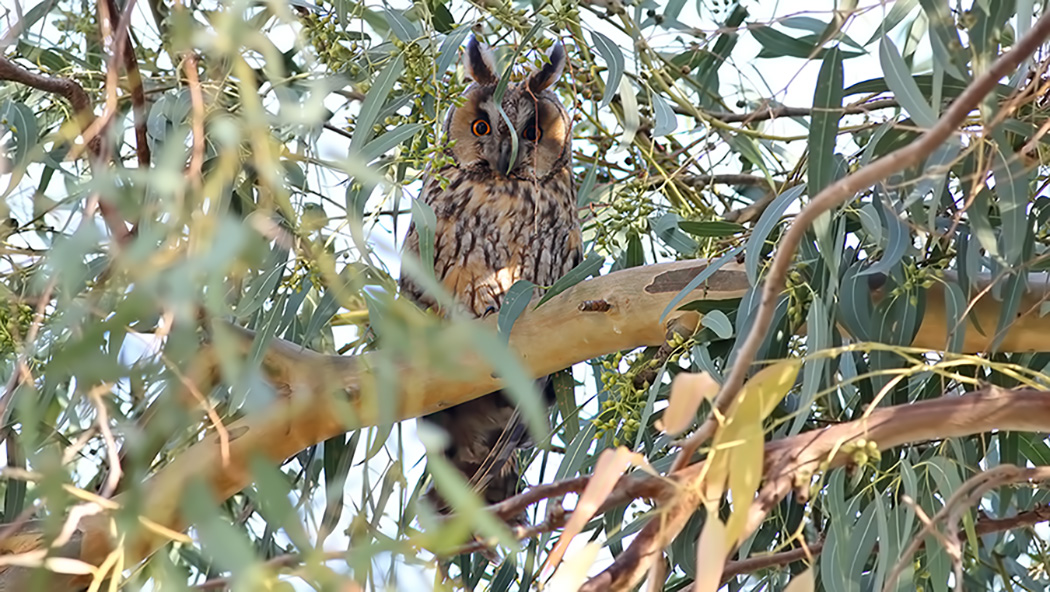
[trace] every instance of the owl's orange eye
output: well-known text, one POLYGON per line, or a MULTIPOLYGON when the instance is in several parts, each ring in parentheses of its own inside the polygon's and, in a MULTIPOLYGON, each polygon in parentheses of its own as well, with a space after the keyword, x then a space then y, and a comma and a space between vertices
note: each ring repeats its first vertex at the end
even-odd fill
POLYGON ((537 125, 527 125, 523 131, 522 136, 527 140, 531 142, 538 141, 542 136, 540 129, 537 125))
POLYGON ((491 130, 489 124, 486 120, 482 119, 478 119, 474 121, 472 126, 472 130, 475 136, 483 136, 489 134, 491 130))

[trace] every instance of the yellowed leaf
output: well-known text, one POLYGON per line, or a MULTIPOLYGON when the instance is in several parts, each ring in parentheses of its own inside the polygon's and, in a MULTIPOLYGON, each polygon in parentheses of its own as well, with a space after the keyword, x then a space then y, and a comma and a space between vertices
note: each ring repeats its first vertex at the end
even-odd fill
POLYGON ((563 563, 562 563, 544 588, 548 590, 557 591, 576 592, 585 581, 587 577, 589 569, 594 562, 601 548, 600 543, 592 542, 577 551, 563 563))
POLYGON ((808 569, 794 576, 784 590, 784 592, 813 592, 815 589, 815 583, 812 569, 808 569))
POLYGON ((717 505, 712 505, 709 509, 708 516, 698 541, 696 563, 696 578, 692 587, 693 592, 716 592, 720 586, 723 569, 729 550, 729 544, 724 526, 717 513, 717 505))
POLYGON ((620 447, 615 450, 608 449, 602 452, 595 465, 595 469, 557 543, 547 558, 541 572, 558 564, 572 540, 588 522, 613 489, 623 473, 640 456, 624 447, 620 447))
POLYGON ((728 485, 732 500, 732 511, 726 522, 726 535, 728 540, 737 543, 746 524, 749 512, 762 477, 764 462, 764 441, 760 422, 755 422, 747 429, 740 431, 737 445, 729 449, 728 453, 730 470, 728 477, 728 485))
POLYGON ((782 361, 764 368, 745 384, 738 398, 727 414, 726 420, 714 437, 713 456, 723 456, 718 460, 726 467, 728 484, 733 502, 733 510, 726 523, 727 535, 734 545, 740 541, 755 494, 761 481, 764 459, 764 443, 761 423, 775 408, 792 387, 801 365, 800 361, 792 359, 782 361))
POLYGON ((768 416, 775 408, 792 387, 802 362, 797 359, 787 359, 768 366, 757 373, 745 384, 738 400, 741 407, 747 408, 760 420, 768 416))
POLYGON ((682 373, 677 375, 672 382, 668 402, 668 407, 664 410, 661 418, 657 423, 657 427, 669 434, 676 435, 684 431, 692 424, 699 406, 704 399, 712 399, 718 392, 720 385, 706 372, 699 373, 682 373))

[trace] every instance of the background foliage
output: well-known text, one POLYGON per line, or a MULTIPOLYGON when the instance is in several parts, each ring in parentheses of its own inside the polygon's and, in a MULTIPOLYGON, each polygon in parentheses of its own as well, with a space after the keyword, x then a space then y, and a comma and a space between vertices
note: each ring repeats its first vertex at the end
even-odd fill
MULTIPOLYGON (((95 106, 97 144, 75 140, 74 107, 53 92, 10 81, 0 85, 0 138, 3 142, 0 340, 4 445, 3 522, 31 515, 58 527, 82 492, 130 490, 215 426, 186 397, 189 362, 217 321, 226 320, 321 351, 351 355, 370 349, 449 360, 489 339, 421 340, 394 294, 398 249, 425 166, 442 161, 440 119, 466 86, 457 52, 470 32, 496 47, 500 64, 520 74, 558 38, 567 45, 572 67, 556 90, 575 117, 574 158, 580 213, 590 249, 605 262, 601 272, 672 259, 705 257, 743 261, 753 287, 791 214, 828 183, 912 140, 1045 9, 1032 1, 812 3, 597 1, 246 2, 134 3, 35 0, 4 7, 3 56, 33 73, 76 80, 95 106), (119 486, 113 468, 117 447, 125 454, 119 486)), ((1015 317, 1030 274, 1046 269, 1050 199, 1045 197, 1046 64, 1040 57, 998 87, 955 138, 918 166, 865 191, 818 223, 804 242, 761 358, 805 357, 799 380, 765 424, 768 440, 856 418, 867 408, 955 394, 979 384, 1044 385, 1050 354, 1039 352, 957 357, 962 330, 1001 335, 1015 317), (917 331, 932 283, 946 285, 944 306, 957 328, 941 355, 863 346, 867 341, 905 347, 917 331), (964 320, 968 303, 981 296, 1002 303, 998 326, 973 326, 964 320), (988 295, 974 288, 981 274, 996 280, 988 295), (870 281, 885 281, 877 304, 867 295, 870 281)), ((444 524, 415 500, 427 484, 413 421, 356 431, 304 451, 280 467, 258 466, 254 485, 217 506, 202 488, 189 485, 182 503, 195 526, 188 541, 170 545, 112 585, 126 589, 352 589, 347 581, 378 589, 531 590, 557 537, 548 532, 497 549, 503 563, 489 563, 492 552, 454 554, 474 530, 509 535, 477 512, 444 524)), ((968 476, 1001 463, 1047 465, 1050 447, 1039 434, 995 433, 857 456, 857 466, 821 474, 805 500, 789 497, 739 550, 739 558, 823 541, 816 567, 817 586, 829 590, 877 590, 921 524, 917 507, 932 516, 968 476)), ((752 292, 740 300, 692 303, 705 312, 701 332, 663 347, 612 354, 562 374, 547 446, 525 457, 532 484, 590 473, 600 451, 621 444, 643 454, 657 471, 670 467, 673 440, 655 427, 674 376, 686 370, 722 375, 756 305, 752 292)), ((1026 527, 971 538, 962 561, 967 588, 1043 590, 1048 584, 1045 529, 1026 527)), ((222 422, 263 407, 274 397, 252 361, 221 354, 223 381, 207 395, 222 422)), ((647 500, 597 516, 584 529, 606 549, 596 566, 619 552, 651 514, 647 500)), ((948 590, 951 564, 943 546, 930 537, 895 590, 948 590)), ((697 574, 701 510, 667 551, 667 590, 684 590, 697 574)), ((1005 487, 994 491, 963 522, 1012 515, 1050 504, 1046 491, 1005 487)), ((800 561, 735 577, 729 589, 781 589, 806 564, 800 561)), ((120 528, 135 528, 133 505, 118 512, 120 528)), ((543 505, 528 514, 532 524, 544 521, 543 505)), ((513 358, 498 360, 513 375, 513 358)))

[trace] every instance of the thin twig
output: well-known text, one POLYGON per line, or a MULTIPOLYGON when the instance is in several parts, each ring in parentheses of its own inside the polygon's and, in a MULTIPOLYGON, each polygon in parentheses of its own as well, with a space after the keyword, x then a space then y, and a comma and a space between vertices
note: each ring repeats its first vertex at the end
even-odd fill
POLYGON ((956 491, 935 515, 913 538, 891 571, 884 584, 883 592, 895 589, 896 582, 913 555, 918 551, 926 535, 931 534, 937 523, 947 520, 949 525, 957 522, 961 513, 970 509, 989 491, 1006 484, 1044 481, 1050 479, 1050 467, 1023 468, 1012 465, 1000 465, 971 477, 956 491))
MULTIPOLYGON (((777 107, 768 107, 745 113, 719 112, 705 112, 708 117, 719 120, 725 123, 748 123, 786 117, 806 117, 811 116, 819 109, 779 106, 777 107)), ((818 110, 825 112, 836 112, 844 114, 865 114, 879 109, 892 108, 899 106, 897 99, 881 99, 837 109, 818 110)))
MULTIPOLYGON (((130 31, 124 38, 121 54, 132 103, 136 141, 136 153, 138 161, 140 167, 147 168, 151 165, 151 155, 147 135, 147 112, 142 77, 138 66, 130 31)), ((116 31, 121 25, 115 16, 119 13, 115 0, 105 0, 106 12, 108 13, 110 30, 116 31)))

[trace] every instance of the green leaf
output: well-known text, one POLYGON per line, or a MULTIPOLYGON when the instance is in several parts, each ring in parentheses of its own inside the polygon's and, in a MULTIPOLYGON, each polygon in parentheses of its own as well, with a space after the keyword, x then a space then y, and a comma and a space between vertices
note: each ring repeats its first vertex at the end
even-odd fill
POLYGON ((863 45, 867 46, 884 36, 888 36, 890 31, 902 22, 907 16, 911 14, 918 5, 918 0, 897 0, 893 4, 885 18, 873 34, 863 45))
POLYGON ((211 490, 197 477, 188 481, 181 492, 179 500, 185 519, 194 525, 196 533, 208 554, 221 569, 239 574, 251 570, 256 561, 255 553, 245 535, 230 524, 228 518, 219 513, 211 490))
POLYGON ((554 283, 546 292, 537 304, 536 309, 555 296, 568 289, 580 282, 598 273, 604 264, 604 259, 602 256, 592 252, 585 257, 583 261, 576 266, 565 275, 554 283))
POLYGON ((680 221, 677 226, 682 230, 694 236, 709 238, 721 238, 735 235, 743 232, 747 229, 742 225, 732 222, 720 220, 714 221, 680 221))
POLYGON ((598 109, 604 109, 608 107, 620 86, 621 79, 625 70, 625 60, 621 49, 606 36, 596 31, 590 31, 591 37, 595 47, 607 64, 608 70, 603 98, 598 109))
POLYGON ((958 353, 962 352, 968 323, 964 314, 968 305, 966 297, 963 291, 957 283, 950 281, 942 281, 945 293, 945 318, 948 323, 948 331, 946 351, 958 353))
POLYGON ((1005 288, 1001 303, 1001 307, 994 340, 991 347, 991 352, 996 352, 1005 338, 1008 330, 1016 321, 1022 297, 1027 287, 1027 274, 1020 272, 1011 274, 1004 280, 1005 288))
POLYGON ((843 82, 842 55, 837 46, 826 53, 819 72, 813 101, 813 109, 809 137, 809 151, 807 184, 811 195, 816 195, 834 180, 836 166, 834 157, 836 140, 839 127, 839 120, 842 116, 843 82))
POLYGON ((322 526, 329 532, 334 529, 342 514, 345 494, 344 490, 346 481, 360 437, 361 431, 356 429, 348 438, 344 433, 327 440, 323 443, 323 454, 322 461, 325 487, 325 507, 322 519, 322 526))
POLYGON ((677 128, 678 122, 675 114, 669 105, 660 95, 655 92, 651 91, 650 96, 655 123, 652 131, 653 137, 661 137, 673 133, 677 128))
POLYGON ((935 111, 926 100, 912 76, 910 69, 904 61, 896 47, 888 38, 884 37, 880 43, 879 53, 880 61, 887 85, 892 91, 903 109, 907 111, 914 121, 923 128, 931 128, 936 124, 938 117, 935 111))
POLYGON ((504 296, 500 307, 497 324, 498 333, 503 337, 505 342, 509 339, 512 327, 520 315, 528 306, 536 287, 532 282, 525 280, 518 280, 508 289, 504 296))
POLYGON ((291 489, 285 475, 269 461, 259 456, 254 456, 249 463, 255 485, 257 509, 268 527, 273 530, 282 530, 298 548, 309 548, 311 544, 299 516, 289 500, 291 489))
MULTIPOLYGON (((986 186, 982 186, 976 196, 972 198, 972 203, 966 211, 971 227, 972 234, 977 238, 979 243, 988 253, 991 257, 996 258, 1000 257, 1000 253, 996 233, 990 218, 990 209, 992 202, 992 191, 986 186)), ((964 188, 968 190, 969 186, 964 188)))
POLYGON ((554 481, 575 477, 581 470, 590 458, 588 452, 591 444, 595 437, 596 429, 594 422, 584 422, 583 427, 566 447, 565 454, 555 474, 554 481))
POLYGON ((408 43, 412 42, 420 36, 419 32, 415 25, 408 20, 398 11, 384 7, 383 11, 385 15, 387 23, 393 33, 403 42, 408 43))
POLYGON ((884 229, 887 243, 878 261, 860 273, 859 276, 865 276, 879 273, 888 274, 903 257, 911 243, 911 236, 910 229, 900 218, 897 213, 890 208, 885 201, 879 197, 879 192, 876 192, 874 199, 878 202, 877 211, 884 229))
POLYGON ((958 80, 964 80, 969 77, 966 65, 968 58, 968 54, 961 41, 955 19, 948 4, 938 0, 918 0, 928 19, 930 31, 928 36, 934 56, 944 69, 946 74, 958 80))
POLYGON ((374 139, 362 148, 359 154, 361 159, 365 162, 370 162, 381 156, 390 150, 406 141, 411 139, 425 126, 421 123, 410 123, 401 125, 388 131, 380 136, 374 139))
POLYGON ((779 222, 786 209, 798 199, 807 188, 803 183, 787 189, 773 200, 756 223, 746 244, 745 251, 745 268, 749 282, 754 286, 758 284, 758 272, 762 255, 767 238, 779 222))
MULTIPOLYGON (((878 538, 878 526, 876 520, 877 506, 873 503, 868 503, 855 523, 849 530, 849 539, 845 546, 845 555, 847 562, 844 571, 851 580, 850 587, 855 590, 859 590, 859 584, 878 538)), ((845 517, 836 517, 832 520, 849 519, 845 517)))
POLYGON ((713 310, 703 315, 701 321, 701 325, 710 329, 721 339, 727 339, 733 336, 734 330, 731 322, 726 314, 720 310, 713 310))
POLYGON ((576 403, 575 394, 576 383, 570 367, 551 375, 557 406, 561 415, 564 432, 563 441, 568 442, 572 441, 580 431, 579 409, 576 403))
MULTIPOLYGON (((798 399, 797 413, 787 435, 793 436, 801 432, 812 412, 813 405, 818 393, 825 384, 825 370, 829 361, 826 357, 814 356, 806 359, 803 369, 803 374, 798 399)), ((807 314, 806 329, 807 350, 812 353, 821 351, 831 346, 831 329, 833 317, 823 299, 818 295, 814 295, 807 314)))
MULTIPOLYGON (((520 40, 511 57, 493 93, 493 103, 500 105, 503 97, 508 86, 513 69, 523 48, 526 47, 533 37, 546 27, 547 23, 545 19, 541 17, 537 21, 525 34, 520 40)), ((508 120, 509 127, 513 130, 514 127, 508 120)), ((507 120, 507 116, 503 114, 504 119, 507 120)), ((511 158, 512 163, 515 159, 511 158)))
POLYGON ((650 226, 653 232, 660 240, 679 253, 688 256, 695 254, 699 246, 696 242, 679 229, 679 216, 671 211, 661 216, 650 218, 650 226))
POLYGON ((429 275, 433 275, 435 260, 435 249, 436 217, 432 208, 421 199, 414 199, 411 203, 412 220, 419 239, 419 258, 423 271, 429 275))
MULTIPOLYGON (((891 90, 885 78, 877 78, 856 83, 846 88, 843 93, 847 96, 861 94, 878 93, 887 92, 891 90)), ((969 86, 955 77, 945 77, 942 87, 944 98, 953 98, 958 96, 969 86)), ((931 96, 935 87, 934 76, 927 74, 912 76, 912 79, 924 96, 931 96)), ((1014 92, 1013 88, 1003 84, 999 84, 994 87, 992 95, 999 99, 1005 99, 1014 92)))
POLYGON ((759 57, 783 57, 787 56, 801 58, 811 58, 819 50, 811 43, 807 43, 797 38, 767 26, 761 26, 750 29, 750 31, 755 40, 763 47, 763 52, 759 57))
MULTIPOLYGON (((472 526, 480 535, 494 538, 502 544, 511 545, 515 540, 506 525, 489 512, 483 511, 483 504, 459 471, 437 450, 428 442, 424 440, 427 450, 427 468, 433 479, 436 488, 444 499, 456 510, 457 514, 468 518, 472 526)), ((457 541, 450 541, 446 544, 456 545, 457 541)))
POLYGON ((457 56, 458 50, 467 36, 471 32, 471 27, 463 25, 448 34, 442 42, 439 48, 437 57, 435 61, 435 76, 440 80, 448 69, 457 56))
POLYGON ((628 244, 624 256, 623 269, 640 266, 645 264, 644 250, 638 233, 633 231, 628 233, 628 244))
POLYGON ((730 261, 735 260, 738 254, 743 250, 743 246, 737 246, 730 250, 713 262, 708 263, 704 270, 686 284, 686 285, 668 304, 662 312, 660 318, 662 324, 667 315, 688 295, 706 281, 723 266, 730 261))
POLYGON ((515 581, 517 574, 517 566, 514 560, 515 555, 509 555, 500 567, 494 576, 488 589, 489 592, 507 592, 515 581))
POLYGON ((434 3, 431 9, 432 15, 431 22, 435 29, 440 33, 448 33, 453 30, 456 23, 454 18, 444 3, 434 3))
POLYGON ((26 161, 31 151, 37 144, 39 133, 39 128, 37 120, 33 112, 23 104, 8 100, 2 100, 0 104, 0 137, 6 132, 12 133, 13 141, 9 149, 13 167, 20 168, 26 161))
POLYGON ((351 153, 357 152, 366 145, 373 135, 373 128, 391 90, 404 69, 404 59, 402 55, 397 55, 377 76, 366 94, 356 121, 356 125, 351 142, 350 149, 351 153))
MULTIPOLYGON (((806 31, 818 35, 818 39, 824 38, 825 34, 829 35, 829 40, 834 39, 861 51, 865 50, 862 46, 841 31, 841 19, 835 19, 827 23, 819 19, 807 16, 795 16, 778 20, 778 24, 783 27, 806 31)), ((847 12, 851 9, 845 7, 845 2, 835 8, 841 12, 847 12)), ((850 0, 850 3, 855 4, 856 0, 850 0)))
POLYGON ((540 394, 537 390, 535 380, 529 375, 516 354, 496 335, 489 330, 479 328, 471 332, 475 351, 492 366, 495 374, 501 378, 503 392, 515 403, 535 442, 544 442, 549 434, 546 407, 540 394))
POLYGON ((1003 247, 1002 256, 1008 266, 1015 267, 1021 263, 1025 246, 1030 240, 1028 229, 1030 225, 1027 212, 1027 207, 1032 193, 1030 180, 1032 175, 1028 170, 1021 155, 1014 153, 1002 130, 995 130, 992 135, 995 141, 993 152, 993 174, 1001 223, 1001 234, 1003 247))

